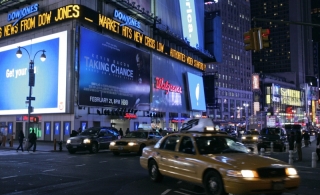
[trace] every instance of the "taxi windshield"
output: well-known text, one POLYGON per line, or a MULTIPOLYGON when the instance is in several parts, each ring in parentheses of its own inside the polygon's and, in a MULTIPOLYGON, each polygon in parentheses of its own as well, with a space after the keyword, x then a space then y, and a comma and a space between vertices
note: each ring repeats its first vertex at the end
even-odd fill
POLYGON ((257 131, 248 131, 243 134, 247 135, 259 135, 259 132, 257 131))
POLYGON ((242 144, 233 139, 228 137, 216 136, 203 136, 201 137, 195 137, 196 144, 200 154, 212 154, 231 153, 247 153, 249 152, 247 148, 242 144))
POLYGON ((127 134, 126 133, 125 138, 141 138, 146 139, 148 137, 148 133, 146 132, 131 132, 127 134))

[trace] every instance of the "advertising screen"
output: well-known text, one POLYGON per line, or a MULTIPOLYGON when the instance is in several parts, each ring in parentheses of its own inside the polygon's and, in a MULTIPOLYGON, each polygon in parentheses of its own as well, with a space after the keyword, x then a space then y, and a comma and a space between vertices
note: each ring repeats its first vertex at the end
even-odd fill
POLYGON ((183 32, 183 36, 187 38, 190 42, 190 45, 194 47, 199 47, 199 41, 197 23, 196 13, 195 0, 179 0, 180 4, 181 17, 183 32))
POLYGON ((67 31, 62 32, 6 46, 0 48, 0 82, 2 86, 2 90, 0 92, 0 115, 21 114, 27 114, 28 112, 27 98, 29 95, 29 64, 30 60, 34 60, 35 84, 32 88, 32 97, 36 98, 31 103, 34 108, 33 114, 42 113, 64 113, 66 109, 66 80, 67 38, 67 31), (46 59, 43 63, 40 59, 42 52, 36 53, 41 50, 45 50, 46 59), (21 47, 22 57, 17 59, 16 55, 19 45, 21 47))
POLYGON ((79 105, 96 106, 103 106, 126 107, 134 108, 142 110, 148 110, 150 102, 150 54, 130 46, 117 41, 111 38, 92 31, 85 28, 81 28, 80 33, 79 74, 79 105))
POLYGON ((191 110, 205 111, 206 109, 205 95, 204 92, 203 78, 200 76, 187 72, 186 77, 187 77, 187 81, 189 96, 189 98, 191 110))

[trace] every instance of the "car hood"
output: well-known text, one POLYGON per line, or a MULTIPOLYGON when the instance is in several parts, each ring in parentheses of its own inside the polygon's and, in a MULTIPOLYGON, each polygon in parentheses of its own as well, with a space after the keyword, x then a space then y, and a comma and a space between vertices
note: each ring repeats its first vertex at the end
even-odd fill
POLYGON ((231 167, 235 169, 255 169, 259 167, 281 166, 288 166, 288 164, 282 161, 275 159, 269 157, 256 155, 254 154, 234 153, 228 153, 230 154, 216 155, 211 154, 205 155, 204 156, 210 161, 215 161, 215 163, 219 162, 223 164, 229 164, 231 169, 231 167))
POLYGON ((123 142, 143 142, 147 140, 148 139, 138 138, 122 138, 120 139, 114 141, 116 142, 120 142, 118 141, 123 142))
POLYGON ((71 140, 82 140, 87 138, 91 139, 89 138, 94 138, 98 136, 91 135, 87 135, 83 136, 82 135, 78 135, 78 136, 68 138, 71 140))
POLYGON ((271 141, 280 140, 280 136, 278 135, 260 135, 260 137, 262 140, 271 141))

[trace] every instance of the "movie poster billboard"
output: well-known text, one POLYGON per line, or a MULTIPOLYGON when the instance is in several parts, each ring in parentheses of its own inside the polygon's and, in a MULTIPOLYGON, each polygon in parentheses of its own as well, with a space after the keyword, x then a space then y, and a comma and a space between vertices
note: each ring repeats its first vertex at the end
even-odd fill
POLYGON ((148 111, 150 102, 150 54, 115 40, 111 38, 92 31, 88 29, 81 27, 80 32, 79 72, 79 105, 94 106, 99 106, 103 107, 107 106, 118 107, 125 107, 148 111))
POLYGON ((34 62, 35 83, 31 90, 31 96, 36 99, 31 101, 31 106, 35 108, 32 114, 57 113, 66 113, 66 85, 67 63, 67 31, 57 33, 5 46, 0 48, 0 73, 1 71, 0 81, 2 88, 0 92, 0 115, 21 114, 28 114, 28 108, 27 110, 28 103, 27 98, 29 95, 29 77, 30 59, 34 62), (22 53, 21 59, 15 56, 19 46, 22 53), (43 62, 39 59, 45 49, 46 60, 43 62))

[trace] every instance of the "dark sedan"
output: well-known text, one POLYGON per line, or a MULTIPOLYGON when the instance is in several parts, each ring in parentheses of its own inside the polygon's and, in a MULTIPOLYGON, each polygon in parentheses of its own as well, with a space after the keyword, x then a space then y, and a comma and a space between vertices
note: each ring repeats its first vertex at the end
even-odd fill
POLYGON ((91 153, 96 153, 101 149, 108 149, 111 141, 118 139, 119 134, 117 129, 112 127, 92 127, 87 129, 86 129, 78 135, 74 137, 70 137, 67 141, 66 143, 66 147, 71 154, 72 154, 78 151, 88 151, 91 153))

